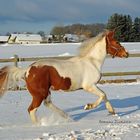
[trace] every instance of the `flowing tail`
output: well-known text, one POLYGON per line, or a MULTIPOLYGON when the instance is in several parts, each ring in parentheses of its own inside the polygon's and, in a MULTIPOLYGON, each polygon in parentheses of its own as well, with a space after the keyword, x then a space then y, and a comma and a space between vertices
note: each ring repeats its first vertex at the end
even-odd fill
POLYGON ((24 80, 25 78, 26 70, 28 69, 24 69, 13 66, 7 66, 0 69, 0 97, 2 97, 7 90, 9 89, 13 89, 18 86, 19 81, 24 80))

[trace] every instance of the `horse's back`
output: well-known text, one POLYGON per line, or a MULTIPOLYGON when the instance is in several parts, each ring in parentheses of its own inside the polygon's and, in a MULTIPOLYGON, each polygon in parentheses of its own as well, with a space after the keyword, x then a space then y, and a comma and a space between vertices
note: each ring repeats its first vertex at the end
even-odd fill
MULTIPOLYGON (((52 75, 56 75, 56 78, 54 79, 59 79, 63 80, 61 82, 66 80, 67 78, 67 82, 65 83, 69 83, 71 84, 70 88, 66 88, 66 90, 74 90, 80 88, 82 88, 83 84, 91 82, 90 83, 90 84, 95 83, 97 80, 98 82, 98 72, 94 66, 92 65, 91 65, 90 61, 82 59, 77 57, 72 57, 74 58, 64 60, 58 59, 52 59, 40 60, 32 64, 30 67, 38 67, 38 68, 46 66, 46 67, 50 67, 53 72, 51 72, 52 75), (68 79, 70 79, 70 83, 69 81, 68 79)), ((61 81, 59 80, 58 80, 59 82, 61 81)), ((69 86, 69 85, 70 84, 66 85, 69 86)))

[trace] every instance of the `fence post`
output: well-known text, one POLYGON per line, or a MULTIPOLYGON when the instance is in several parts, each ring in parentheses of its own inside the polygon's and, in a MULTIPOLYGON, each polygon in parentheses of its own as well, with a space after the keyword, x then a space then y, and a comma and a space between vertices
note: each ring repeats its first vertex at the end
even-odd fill
POLYGON ((18 67, 18 63, 19 59, 18 55, 15 54, 14 57, 14 66, 18 67))

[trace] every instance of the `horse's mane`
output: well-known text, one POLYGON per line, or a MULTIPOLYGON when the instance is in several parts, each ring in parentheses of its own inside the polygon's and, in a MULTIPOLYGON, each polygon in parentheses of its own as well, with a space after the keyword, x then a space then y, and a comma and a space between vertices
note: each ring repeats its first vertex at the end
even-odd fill
POLYGON ((105 30, 105 31, 92 38, 89 39, 83 42, 79 48, 79 55, 81 56, 85 56, 89 51, 90 53, 90 51, 95 45, 98 41, 99 41, 107 34, 108 30, 105 30))

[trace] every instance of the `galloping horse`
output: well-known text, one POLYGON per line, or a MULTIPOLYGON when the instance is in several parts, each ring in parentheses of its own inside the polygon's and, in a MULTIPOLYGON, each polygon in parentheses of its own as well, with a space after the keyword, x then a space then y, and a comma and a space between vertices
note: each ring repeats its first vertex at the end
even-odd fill
POLYGON ((35 62, 26 68, 20 68, 13 66, 7 66, 0 69, 0 97, 11 87, 13 87, 19 83, 17 82, 23 79, 25 82, 28 90, 32 96, 32 102, 28 109, 32 122, 36 123, 38 120, 36 114, 37 109, 41 104, 44 100, 44 105, 56 112, 63 117, 68 118, 68 115, 60 109, 53 104, 51 100, 51 94, 50 90, 55 90, 72 91, 82 89, 93 94, 97 95, 99 98, 93 103, 88 103, 84 109, 87 110, 95 108, 103 101, 105 102, 105 105, 109 113, 115 114, 115 112, 105 93, 96 86, 101 77, 101 68, 105 59, 107 53, 113 57, 117 56, 118 57, 128 57, 128 53, 125 49, 114 37, 114 31, 110 31, 106 30, 95 37, 88 40, 81 44, 80 50, 78 55, 69 59, 64 60, 54 59, 38 60, 40 61, 35 62))

